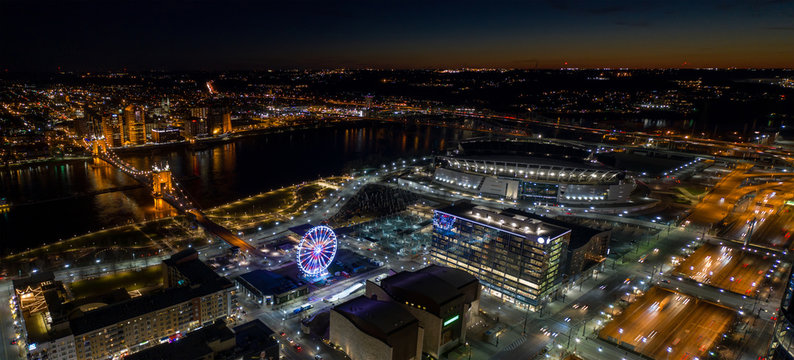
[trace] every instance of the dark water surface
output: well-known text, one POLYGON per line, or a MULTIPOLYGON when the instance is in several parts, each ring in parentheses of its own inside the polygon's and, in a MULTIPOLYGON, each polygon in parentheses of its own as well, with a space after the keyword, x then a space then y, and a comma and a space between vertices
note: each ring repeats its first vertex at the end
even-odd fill
MULTIPOLYGON (((147 168, 156 162, 167 161, 176 177, 195 200, 204 208, 212 207, 268 190, 325 176, 342 174, 349 170, 408 156, 430 154, 462 139, 475 135, 471 132, 426 126, 405 126, 393 124, 376 124, 301 131, 285 134, 251 136, 199 150, 184 148, 161 150, 121 156, 139 168, 147 168)), ((46 164, 15 169, 0 169, 0 197, 6 197, 14 205, 9 212, 0 214, 0 253, 33 247, 108 227, 170 215, 155 212, 149 191, 121 172, 109 166, 93 166, 91 160, 46 164)))

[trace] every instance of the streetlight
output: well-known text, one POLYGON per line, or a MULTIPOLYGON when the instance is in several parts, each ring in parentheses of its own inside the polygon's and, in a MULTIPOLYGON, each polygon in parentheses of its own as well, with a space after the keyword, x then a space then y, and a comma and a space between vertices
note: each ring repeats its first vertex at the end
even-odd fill
POLYGON ((623 329, 621 328, 618 329, 619 334, 618 341, 618 345, 619 347, 622 339, 623 329))

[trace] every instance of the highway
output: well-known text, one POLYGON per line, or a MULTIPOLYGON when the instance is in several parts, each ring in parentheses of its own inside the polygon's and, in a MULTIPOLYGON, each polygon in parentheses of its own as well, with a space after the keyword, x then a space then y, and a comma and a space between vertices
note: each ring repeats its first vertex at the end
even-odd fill
POLYGON ((710 349, 733 321, 735 311, 722 306, 706 302, 688 295, 656 287, 652 287, 649 291, 603 328, 599 333, 600 337, 616 342, 656 359, 692 359, 696 357, 704 357, 706 351, 710 349))
POLYGON ((721 179, 715 186, 692 210, 690 216, 686 219, 693 223, 700 224, 715 224, 727 216, 733 207, 744 194, 736 191, 744 180, 746 171, 750 169, 753 165, 745 164, 739 164, 733 171, 721 179))
MULTIPOLYGON (((592 336, 609 320, 608 313, 617 312, 628 292, 643 291, 655 283, 669 288, 678 287, 695 297, 710 299, 721 294, 718 289, 686 281, 672 281, 658 275, 659 270, 667 271, 673 268, 669 263, 671 256, 681 256, 681 248, 692 243, 697 235, 690 230, 634 219, 587 213, 586 217, 621 221, 661 230, 660 237, 648 236, 638 242, 638 249, 618 260, 608 259, 598 277, 570 287, 566 292, 566 297, 548 304, 541 314, 528 314, 483 294, 483 308, 496 313, 509 330, 504 342, 495 347, 472 336, 475 358, 523 358, 551 345, 560 350, 572 350, 582 354, 584 359, 621 358, 633 359, 637 357, 592 336), (540 332, 543 326, 559 334, 552 338, 540 332), (636 260, 643 255, 648 255, 643 264, 636 260), (652 250, 657 247, 661 250, 657 254, 652 250), (663 279, 672 283, 658 283, 663 279)), ((359 177, 351 181, 301 216, 272 228, 249 235, 258 246, 285 233, 290 226, 306 223, 318 223, 331 215, 363 185, 377 181, 405 167, 396 164, 374 174, 359 177)), ((298 317, 286 318, 290 311, 306 302, 296 302, 279 310, 253 309, 252 304, 244 304, 248 310, 247 319, 260 318, 278 332, 284 330, 289 336, 303 345, 303 351, 297 352, 288 344, 283 351, 284 357, 292 359, 309 359, 320 352, 326 358, 340 358, 338 352, 329 350, 325 345, 300 332, 298 317)), ((706 327, 700 328, 686 322, 676 325, 680 331, 700 334, 690 339, 682 339, 674 346, 683 350, 682 356, 692 349, 698 350, 724 329, 722 312, 709 307, 688 309, 690 305, 679 298, 672 299, 684 303, 669 308, 671 316, 692 311, 699 311, 695 319, 705 321, 706 327)), ((209 220, 199 210, 187 210, 209 231, 261 260, 257 247, 209 220), (212 224, 220 228, 212 231, 212 224)), ((357 275, 311 293, 310 300, 316 307, 304 315, 327 309, 332 305, 321 302, 324 297, 342 290, 356 282, 381 273, 384 268, 371 273, 357 275)), ((666 337, 657 343, 643 343, 649 353, 665 355, 666 345, 675 342, 675 338, 666 337)), ((653 298, 664 300, 670 296, 652 295, 671 292, 657 288, 635 305, 640 309, 651 307, 653 298)), ((724 294, 724 302, 741 306, 754 305, 754 299, 744 298, 734 294, 724 294)), ((404 267, 421 265, 404 259, 393 259, 387 266, 397 270, 404 267)), ((624 336, 643 334, 647 329, 640 324, 635 327, 626 324, 624 336)), ((104 272, 106 265, 98 264, 77 275, 104 272)), ((73 277, 77 269, 59 271, 58 278, 73 277)), ((249 267, 239 268, 239 272, 265 266, 257 261, 251 261, 249 267)), ((368 257, 382 259, 389 255, 379 252, 363 252, 368 257)), ((138 266, 158 260, 150 258, 131 262, 128 266, 138 266)), ((482 203, 499 206, 512 205, 484 199, 477 199, 482 203)), ((703 263, 706 255, 693 257, 693 263, 703 263)), ((728 267, 738 269, 743 260, 728 267)), ((763 311, 769 311, 770 305, 764 304, 763 311)), ((356 250, 348 241, 344 246, 356 250)), ((688 300, 695 303, 709 304, 702 301, 688 300)), ((629 342, 621 336, 621 341, 629 342)))
POLYGON ((690 278, 698 282, 709 284, 723 289, 745 295, 754 295, 756 290, 764 283, 765 276, 771 268, 774 261, 773 258, 747 251, 727 246, 722 246, 705 243, 692 254, 675 269, 674 273, 690 278))
MULTIPOLYGON (((716 304, 723 304, 735 309, 742 309, 749 315, 751 311, 762 318, 754 332, 768 336, 773 322, 771 318, 780 300, 780 293, 768 299, 764 295, 758 300, 721 290, 715 287, 700 285, 689 279, 665 276, 661 276, 651 270, 667 272, 673 268, 669 261, 672 256, 681 256, 680 249, 691 243, 696 235, 688 230, 676 228, 659 240, 642 241, 643 248, 626 255, 626 262, 618 261, 614 271, 609 260, 605 270, 599 275, 598 280, 588 280, 582 285, 583 291, 577 286, 572 287, 564 301, 549 304, 543 316, 530 315, 527 340, 519 346, 489 357, 496 359, 501 358, 516 358, 535 353, 538 345, 552 347, 552 356, 569 351, 574 351, 585 359, 640 359, 640 357, 593 336, 608 321, 610 313, 618 314, 623 299, 633 300, 635 296, 628 296, 636 287, 641 290, 654 285, 685 292, 694 299, 701 298, 716 304), (560 335, 539 342, 534 335, 543 326, 560 335), (644 254, 649 254, 643 264, 635 260, 644 254), (657 254, 648 251, 658 245, 661 251, 657 254), (623 282, 628 278, 632 281, 628 284, 623 282)), ((741 359, 752 359, 761 354, 762 347, 745 345, 741 352, 741 359)), ((707 336, 714 336, 705 329, 703 338, 690 341, 690 345, 679 339, 679 347, 700 348, 697 344, 703 344, 707 336)), ((697 318, 713 325, 707 328, 713 332, 718 330, 720 316, 697 318)), ((524 316, 519 313, 513 316, 513 328, 521 332, 524 316)), ((692 325, 682 325, 681 331, 701 331, 692 325)), ((722 314, 721 310, 706 308, 706 314, 722 314)), ((780 268, 773 277, 786 272, 786 268, 780 268)), ((666 348, 664 348, 659 359, 666 359, 666 348)), ((686 358, 686 349, 679 358, 686 358)), ((765 287, 761 293, 770 295, 765 287)), ((666 340, 670 343, 675 342, 673 338, 666 340)), ((628 335, 628 325, 623 332, 628 335)))
POLYGON ((791 207, 787 205, 771 215, 755 229, 749 243, 762 245, 782 250, 791 250, 792 238, 792 231, 794 231, 794 212, 791 211, 791 207))
MULTIPOLYGON (((688 231, 680 228, 675 228, 657 241, 654 237, 641 241, 640 248, 617 261, 613 270, 612 259, 608 260, 603 271, 594 279, 585 280, 584 284, 572 286, 566 293, 566 298, 548 304, 542 314, 529 314, 527 329, 527 340, 517 347, 491 355, 492 359, 519 358, 536 353, 539 347, 552 347, 552 355, 575 350, 586 359, 605 359, 608 354, 616 355, 612 359, 638 359, 640 358, 592 337, 594 332, 609 321, 609 314, 618 311, 622 298, 626 298, 626 293, 632 293, 635 288, 644 289, 661 278, 652 269, 668 271, 673 268, 668 264, 671 255, 679 255, 680 248, 691 242, 695 235, 688 231), (652 248, 665 244, 658 253, 649 255, 643 263, 636 261, 643 254, 652 253, 652 248), (540 332, 543 327, 560 335, 556 337, 548 337, 540 332), (540 340, 534 334, 541 334, 540 340)), ((511 319, 505 323, 511 328, 520 333, 523 329, 525 313, 512 310, 512 307, 502 306, 503 318, 511 319)))
MULTIPOLYGON (((746 179, 762 176, 774 177, 781 175, 774 173, 746 173, 753 166, 749 164, 738 164, 734 170, 720 180, 714 187, 692 210, 686 221, 702 225, 714 225, 726 218, 740 225, 756 217, 759 212, 772 212, 768 210, 778 208, 791 197, 792 184, 790 179, 783 181, 776 181, 758 184, 741 186, 746 179), (738 216, 732 213, 744 197, 756 193, 768 196, 757 196, 751 205, 745 208, 738 216), (775 191, 781 196, 774 198, 775 191), (781 189, 776 191, 776 187, 781 189)), ((733 236, 736 237, 736 229, 734 225, 733 236)), ((789 176, 793 174, 790 173, 782 173, 789 176)))

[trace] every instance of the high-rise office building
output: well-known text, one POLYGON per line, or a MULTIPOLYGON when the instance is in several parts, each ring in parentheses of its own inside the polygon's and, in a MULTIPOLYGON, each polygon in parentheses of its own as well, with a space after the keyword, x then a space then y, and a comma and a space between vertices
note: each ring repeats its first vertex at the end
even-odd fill
POLYGON ((101 124, 101 111, 95 107, 86 105, 83 109, 83 117, 74 120, 74 128, 75 134, 83 138, 96 137, 100 137, 102 133, 101 124))
POLYGON ((182 138, 182 132, 180 129, 173 127, 165 127, 163 128, 155 128, 151 130, 151 142, 156 143, 163 143, 181 140, 182 138))
POLYGON ((102 113, 100 122, 102 134, 109 147, 114 147, 123 146, 123 135, 120 118, 119 118, 118 114, 102 113))
POLYGON ((200 118, 203 119, 207 119, 208 109, 207 107, 193 107, 189 109, 190 115, 192 117, 200 118))
POLYGON ((770 347, 770 353, 767 358, 773 360, 794 360, 794 304, 791 303, 794 301, 794 272, 790 272, 778 313, 773 333, 773 338, 770 347))
POLYGON ((213 107, 209 110, 208 119, 208 123, 210 128, 209 133, 215 135, 226 133, 230 133, 232 129, 231 126, 231 113, 227 107, 213 107))
POLYGON ((88 128, 88 117, 82 117, 76 118, 72 120, 72 130, 77 137, 82 138, 88 137, 89 133, 88 128))
POLYGON ((183 127, 182 134, 184 138, 189 139, 194 139, 197 137, 203 137, 209 134, 207 123, 205 119, 197 117, 190 117, 184 122, 183 127))
POLYGON ((123 109, 123 118, 124 140, 125 144, 138 145, 146 144, 146 128, 145 111, 143 107, 135 105, 129 105, 123 109))
POLYGON ((612 233, 611 230, 603 230, 595 229, 561 220, 523 212, 511 209, 505 209, 504 213, 512 213, 541 221, 545 223, 565 228, 571 230, 571 234, 564 260, 565 267, 562 274, 569 280, 584 279, 590 277, 593 273, 589 270, 604 262, 609 252, 609 245, 612 233))
POLYGON ((432 260, 441 265, 465 270, 478 278, 487 292, 511 303, 536 311, 558 290, 565 266, 564 261, 571 234, 570 229, 546 223, 514 211, 501 211, 464 202, 434 211, 433 223, 434 229, 431 252, 432 260))

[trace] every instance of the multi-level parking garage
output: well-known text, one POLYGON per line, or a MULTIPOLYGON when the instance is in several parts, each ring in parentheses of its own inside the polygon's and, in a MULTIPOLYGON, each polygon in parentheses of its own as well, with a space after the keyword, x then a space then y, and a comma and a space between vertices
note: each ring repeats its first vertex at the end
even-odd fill
POLYGON ((436 158, 436 168, 433 181, 450 188, 471 193, 503 197, 510 199, 521 199, 544 203, 579 205, 623 203, 628 202, 629 196, 635 187, 635 182, 622 171, 609 168, 590 160, 591 152, 584 148, 571 145, 561 145, 546 141, 490 140, 475 140, 461 143, 457 149, 436 158))

